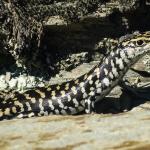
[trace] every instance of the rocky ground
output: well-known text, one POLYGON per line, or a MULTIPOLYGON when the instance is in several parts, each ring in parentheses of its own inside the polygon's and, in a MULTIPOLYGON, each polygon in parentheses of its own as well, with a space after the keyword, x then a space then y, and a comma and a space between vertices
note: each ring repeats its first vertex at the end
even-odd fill
POLYGON ((4 121, 0 123, 1 136, 0 145, 0 149, 9 150, 16 150, 20 149, 24 150, 28 149, 41 150, 70 150, 74 149, 79 150, 86 150, 90 149, 101 150, 101 149, 110 150, 118 149, 123 150, 138 150, 142 149, 147 150, 150 148, 150 140, 149 142, 150 134, 150 110, 149 112, 150 106, 149 104, 145 104, 135 108, 131 111, 125 113, 113 114, 94 114, 90 115, 68 116, 51 116, 39 118, 28 119, 20 120, 4 121), (145 107, 146 109, 142 108, 145 107))

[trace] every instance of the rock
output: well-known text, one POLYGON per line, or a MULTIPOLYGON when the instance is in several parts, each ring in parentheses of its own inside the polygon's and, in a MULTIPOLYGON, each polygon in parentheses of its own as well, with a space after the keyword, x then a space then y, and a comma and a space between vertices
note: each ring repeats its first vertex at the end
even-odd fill
MULTIPOLYGON (((49 116, 37 118, 26 119, 18 120, 4 121, 0 122, 1 139, 0 140, 0 149, 7 150, 13 150, 20 149, 24 150, 28 149, 43 150, 59 149, 66 150, 86 150, 91 149, 95 150, 112 149, 148 149, 150 146, 149 137, 150 139, 150 116, 150 111, 146 109, 142 108, 143 109, 134 110, 129 112, 116 114, 94 114, 90 115, 68 116, 49 116)), ((141 106, 144 107, 144 105, 141 106)))

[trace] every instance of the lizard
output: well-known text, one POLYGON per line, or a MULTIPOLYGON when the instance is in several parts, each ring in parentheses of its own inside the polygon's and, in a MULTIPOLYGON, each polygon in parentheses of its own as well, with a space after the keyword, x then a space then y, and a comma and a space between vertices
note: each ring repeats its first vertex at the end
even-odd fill
POLYGON ((35 116, 41 116, 53 114, 68 115, 73 115, 85 110, 85 113, 92 113, 94 110, 94 106, 95 102, 100 100, 107 96, 114 87, 119 84, 119 83, 123 78, 126 73, 131 67, 134 64, 143 56, 148 53, 150 53, 150 31, 142 32, 143 33, 137 32, 121 37, 115 51, 111 51, 109 55, 104 58, 103 62, 98 64, 92 69, 87 73, 81 76, 76 79, 60 84, 50 85, 46 87, 36 87, 32 89, 25 91, 24 93, 20 93, 16 91, 14 92, 14 96, 5 100, 0 99, 0 120, 16 118, 27 118, 35 116), (96 100, 96 96, 100 96, 98 100, 96 100))

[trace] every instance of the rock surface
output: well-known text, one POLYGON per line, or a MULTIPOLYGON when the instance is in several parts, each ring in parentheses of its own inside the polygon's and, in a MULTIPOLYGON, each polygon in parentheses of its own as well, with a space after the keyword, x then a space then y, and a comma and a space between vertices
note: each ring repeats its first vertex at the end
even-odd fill
POLYGON ((28 149, 39 150, 85 150, 91 149, 100 150, 108 150, 119 149, 123 150, 148 149, 150 148, 150 125, 150 105, 144 104, 139 107, 132 110, 132 111, 115 115, 109 114, 104 115, 102 114, 85 115, 73 116, 50 116, 38 118, 28 119, 19 120, 5 121, 0 122, 1 139, 0 140, 0 149, 7 150, 17 150, 19 149, 24 150, 28 149), (144 109, 141 107, 146 107, 149 109, 144 109))

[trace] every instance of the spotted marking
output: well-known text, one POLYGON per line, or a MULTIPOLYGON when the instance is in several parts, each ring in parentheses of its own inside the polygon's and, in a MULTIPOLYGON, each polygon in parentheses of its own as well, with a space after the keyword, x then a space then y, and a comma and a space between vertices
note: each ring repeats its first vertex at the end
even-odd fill
POLYGON ((52 96, 51 98, 52 100, 56 100, 56 96, 52 96))
POLYGON ((32 112, 28 114, 29 119, 30 118, 34 116, 35 114, 32 112))
POLYGON ((24 108, 22 103, 18 101, 14 101, 14 105, 17 106, 19 106, 21 110, 21 112, 24 112, 24 108))
POLYGON ((85 93, 85 88, 83 86, 81 89, 82 94, 83 93, 85 93))
POLYGON ((42 110, 44 110, 43 103, 43 99, 41 97, 39 100, 39 106, 40 110, 44 111, 42 110))
POLYGON ((66 115, 67 115, 67 112, 66 111, 62 109, 61 112, 61 114, 66 115))
POLYGON ((78 107, 79 105, 79 103, 76 98, 73 98, 73 102, 75 105, 75 107, 78 107))
POLYGON ((33 97, 32 99, 31 97, 31 101, 33 104, 36 103, 36 99, 33 97))
POLYGON ((112 50, 110 54, 112 56, 112 58, 115 54, 112 50))
POLYGON ((44 116, 48 116, 49 115, 48 111, 44 111, 44 116))
POLYGON ((109 76, 112 80, 114 77, 112 73, 113 72, 109 72, 109 76))
POLYGON ((49 108, 50 106, 51 110, 54 110, 55 109, 53 104, 51 100, 48 100, 49 108))
POLYGON ((58 109, 56 109, 54 110, 56 115, 59 114, 60 114, 58 109))
POLYGON ((126 56, 124 51, 120 51, 120 55, 123 60, 124 58, 125 60, 126 56))
POLYGON ((10 108, 6 108, 4 112, 4 115, 8 115, 6 116, 10 115, 10 108))
POLYGON ((66 93, 65 91, 60 91, 62 97, 65 97, 66 93))
POLYGON ((108 87, 110 84, 110 83, 108 78, 105 78, 101 81, 108 87))
POLYGON ((35 90, 36 92, 40 94, 41 98, 45 98, 46 97, 45 93, 39 90, 35 90))
POLYGON ((72 99, 70 95, 67 95, 68 101, 69 103, 72 99))
POLYGON ((18 116, 17 114, 17 118, 19 118, 19 119, 24 117, 24 115, 23 114, 19 114, 18 116))
POLYGON ((32 109, 29 103, 30 102, 26 102, 26 106, 28 107, 28 111, 31 111, 32 109))
POLYGON ((122 70, 124 67, 123 62, 121 58, 116 58, 116 64, 118 64, 120 69, 122 70))
POLYGON ((47 91, 51 91, 52 90, 50 86, 49 88, 48 86, 47 91))
POLYGON ((83 93, 83 98, 87 98, 88 96, 86 92, 83 93))
POLYGON ((79 79, 76 79, 74 83, 77 84, 79 83, 79 79))
POLYGON ((100 73, 100 68, 97 67, 94 71, 96 73, 100 73))
POLYGON ((92 90, 89 94, 90 96, 94 96, 95 94, 94 90, 93 92, 92 90))
POLYGON ((111 60, 111 64, 112 68, 116 68, 115 67, 113 60, 111 60))
POLYGON ((97 88, 101 87, 101 83, 99 82, 100 83, 96 84, 96 88, 97 88))
POLYGON ((97 88, 96 93, 100 94, 102 91, 102 89, 101 88, 97 88))
POLYGON ((66 83, 65 86, 68 87, 69 87, 70 83, 66 83))
POLYGON ((83 80, 86 80, 88 76, 89 75, 85 74, 83 80))
POLYGON ((14 114, 17 113, 17 110, 15 106, 13 106, 12 109, 12 111, 14 114))
POLYGON ((69 86, 66 86, 65 89, 66 91, 69 90, 69 86))
POLYGON ((118 75, 117 69, 114 67, 113 69, 112 67, 112 72, 115 77, 119 76, 118 75))
POLYGON ((64 104, 63 104, 61 99, 58 99, 58 103, 60 108, 64 108, 64 104))
POLYGON ((75 114, 77 112, 75 108, 73 107, 69 107, 69 110, 73 113, 71 114, 75 114))
POLYGON ((130 48, 127 50, 128 58, 133 58, 134 56, 134 49, 132 48, 130 48))
POLYGON ((51 96, 56 96, 56 92, 54 91, 52 91, 51 94, 51 96))
POLYGON ((60 90, 60 86, 59 85, 55 88, 58 90, 60 90))
POLYGON ((78 94, 77 93, 77 90, 75 86, 74 85, 71 89, 74 95, 78 94))
POLYGON ((90 76, 86 79, 90 81, 91 80, 92 80, 93 75, 88 75, 90 76))
POLYGON ((94 87, 90 87, 90 91, 94 91, 96 89, 94 87))
POLYGON ((83 82, 81 82, 80 85, 80 87, 83 87, 85 83, 83 82))
POLYGON ((90 80, 89 83, 91 86, 93 84, 93 80, 90 80))
POLYGON ((30 100, 32 97, 30 97, 30 94, 25 94, 27 93, 24 94, 25 98, 30 100))
POLYGON ((108 71, 105 67, 104 70, 105 75, 108 75, 108 71))
POLYGON ((108 66, 109 63, 108 58, 106 58, 105 61, 105 62, 108 66))

